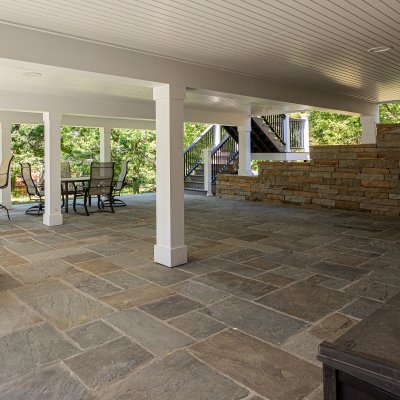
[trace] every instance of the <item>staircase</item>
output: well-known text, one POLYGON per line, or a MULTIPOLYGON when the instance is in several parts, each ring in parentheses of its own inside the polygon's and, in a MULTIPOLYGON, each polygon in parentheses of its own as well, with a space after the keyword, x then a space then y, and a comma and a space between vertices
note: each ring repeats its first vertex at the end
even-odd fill
MULTIPOLYGON (((216 144, 217 125, 210 125, 184 152, 184 184, 185 190, 202 194, 206 194, 205 185, 205 169, 204 162, 207 162, 210 170, 209 177, 214 192, 215 182, 219 173, 230 174, 237 173, 239 161, 239 135, 237 127, 231 126, 222 126, 220 134, 222 140, 216 144), (205 160, 204 150, 210 149, 209 159, 205 160)), ((251 118, 251 153, 278 153, 285 152, 286 144, 284 140, 284 123, 286 116, 282 114, 273 115, 251 118)), ((291 148, 296 149, 300 149, 302 145, 302 130, 303 124, 302 120, 297 120, 290 119, 289 123, 290 131, 290 140, 291 148)))

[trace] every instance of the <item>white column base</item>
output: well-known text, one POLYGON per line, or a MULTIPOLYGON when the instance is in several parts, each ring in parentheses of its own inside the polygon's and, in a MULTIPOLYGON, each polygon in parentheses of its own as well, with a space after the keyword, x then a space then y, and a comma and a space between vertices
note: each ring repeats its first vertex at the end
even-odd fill
POLYGON ((187 263, 187 247, 186 245, 174 248, 169 248, 164 246, 156 245, 154 247, 154 262, 158 263, 168 267, 172 267, 180 265, 187 263))
POLYGON ((0 200, 0 204, 7 208, 9 210, 13 209, 12 208, 12 202, 10 201, 1 201, 1 198, 0 200))
POLYGON ((238 171, 238 175, 241 176, 252 176, 253 174, 252 175, 252 170, 250 169, 243 169, 239 168, 238 171))
POLYGON ((63 216, 60 214, 55 214, 51 215, 45 214, 43 216, 43 224, 49 226, 63 225, 63 216))

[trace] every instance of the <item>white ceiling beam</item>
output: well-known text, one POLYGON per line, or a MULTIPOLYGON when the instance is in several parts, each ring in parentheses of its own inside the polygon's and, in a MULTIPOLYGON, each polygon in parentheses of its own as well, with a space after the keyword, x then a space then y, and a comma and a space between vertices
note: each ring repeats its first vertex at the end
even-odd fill
POLYGON ((213 68, 142 53, 114 46, 99 44, 93 42, 5 24, 0 24, 0 37, 13 39, 0 41, 0 57, 8 59, 112 75, 163 83, 179 84, 193 88, 211 90, 222 92, 300 104, 305 104, 310 106, 369 115, 373 114, 373 103, 362 101, 352 97, 328 92, 324 89, 306 87, 273 81, 213 68))

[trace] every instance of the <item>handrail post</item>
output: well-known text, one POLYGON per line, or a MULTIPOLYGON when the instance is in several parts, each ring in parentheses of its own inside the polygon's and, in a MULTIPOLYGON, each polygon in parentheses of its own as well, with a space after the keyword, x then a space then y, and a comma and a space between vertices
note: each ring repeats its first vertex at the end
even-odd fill
POLYGON ((303 121, 302 138, 302 143, 304 152, 308 152, 310 151, 309 142, 309 122, 308 115, 306 114, 302 114, 301 117, 304 122, 303 121))
POLYGON ((212 189, 212 162, 211 149, 209 148, 203 150, 204 174, 204 190, 208 193, 205 195, 209 196, 213 196, 212 189))
POLYGON ((215 125, 214 126, 214 146, 217 146, 221 141, 221 125, 217 124, 215 125))
POLYGON ((290 139, 290 118, 289 114, 285 114, 285 118, 283 120, 283 139, 285 143, 285 152, 291 152, 290 139))

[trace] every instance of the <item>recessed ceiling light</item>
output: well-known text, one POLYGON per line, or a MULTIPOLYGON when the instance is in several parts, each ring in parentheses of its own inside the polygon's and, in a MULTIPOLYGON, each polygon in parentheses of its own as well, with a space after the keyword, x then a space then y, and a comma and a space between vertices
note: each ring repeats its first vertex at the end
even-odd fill
POLYGON ((390 46, 377 46, 369 49, 368 50, 369 53, 380 53, 389 51, 393 48, 390 46))
POLYGON ((33 71, 31 71, 23 73, 23 76, 28 77, 36 78, 37 77, 41 77, 42 75, 42 73, 33 71))

